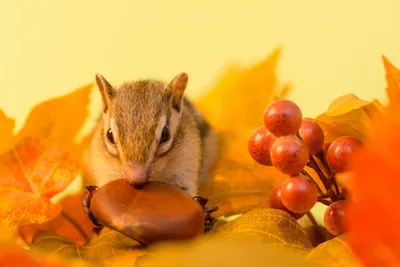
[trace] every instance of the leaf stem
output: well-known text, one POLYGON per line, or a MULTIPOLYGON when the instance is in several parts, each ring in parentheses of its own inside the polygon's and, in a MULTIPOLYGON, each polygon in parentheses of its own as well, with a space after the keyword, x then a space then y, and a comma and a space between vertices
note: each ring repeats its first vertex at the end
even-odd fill
POLYGON ((73 218, 69 215, 63 210, 62 210, 60 214, 61 215, 76 228, 79 233, 84 237, 85 241, 88 242, 90 238, 86 233, 79 223, 73 218))

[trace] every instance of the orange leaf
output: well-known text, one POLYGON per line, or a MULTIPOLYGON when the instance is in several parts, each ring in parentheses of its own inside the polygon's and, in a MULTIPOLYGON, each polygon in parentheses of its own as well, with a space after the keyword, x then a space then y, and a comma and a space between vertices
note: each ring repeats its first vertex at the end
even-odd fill
POLYGON ((370 139, 365 144, 365 148, 354 155, 351 162, 351 183, 348 183, 350 195, 349 215, 350 243, 354 251, 367 267, 384 266, 400 266, 400 234, 397 230, 400 223, 400 215, 398 211, 400 180, 400 170, 398 166, 400 159, 400 140, 398 136, 400 129, 400 108, 398 100, 399 92, 393 74, 394 67, 386 61, 387 76, 389 86, 387 92, 391 101, 384 114, 374 119, 371 126, 369 134, 370 139))
POLYGON ((3 244, 0 248, 0 266, 9 267, 88 267, 93 266, 88 263, 81 261, 69 261, 69 262, 61 260, 55 259, 43 259, 43 255, 33 254, 21 248, 17 247, 3 246, 3 244))
POLYGON ((12 225, 23 225, 33 223, 42 223, 57 216, 61 209, 60 205, 52 204, 49 199, 56 194, 64 190, 75 177, 77 172, 75 163, 69 159, 68 154, 58 148, 58 147, 39 138, 28 138, 23 140, 11 150, 0 157, 0 221, 8 223, 12 225))
POLYGON ((78 242, 85 242, 91 235, 94 226, 85 213, 82 207, 83 200, 88 191, 84 190, 78 194, 67 197, 61 201, 62 213, 55 218, 42 224, 32 224, 19 227, 19 234, 27 244, 31 244, 34 236, 39 232, 50 231, 71 240, 78 242))
POLYGON ((400 70, 393 65, 385 56, 382 56, 383 61, 385 70, 386 72, 386 77, 387 85, 386 92, 389 98, 389 103, 394 104, 399 104, 400 100, 400 70))
POLYGON ((0 111, 0 128, 2 133, 0 145, 0 153, 7 151, 11 144, 12 147, 13 141, 13 130, 15 125, 15 121, 12 119, 7 117, 1 109, 0 111))
POLYGON ((236 214, 248 211, 269 202, 269 196, 275 184, 287 177, 272 167, 263 166, 255 162, 248 152, 248 141, 254 129, 263 124, 263 113, 268 104, 277 97, 284 97, 291 87, 287 85, 279 86, 276 71, 280 50, 277 49, 268 57, 247 69, 236 67, 229 68, 216 84, 215 87, 197 101, 197 106, 202 110, 206 117, 223 138, 223 147, 220 160, 213 172, 212 180, 202 185, 200 194, 210 198, 210 205, 218 205, 219 209, 214 216, 236 214))
POLYGON ((0 127, 5 134, 0 141, 0 154, 9 150, 16 144, 25 138, 30 137, 39 137, 54 142, 63 149, 74 159, 81 160, 83 149, 75 140, 78 133, 81 129, 89 113, 88 105, 89 99, 93 84, 87 84, 66 95, 48 100, 38 104, 33 107, 26 120, 22 129, 13 137, 12 133, 14 126, 14 120, 7 118, 1 110, 0 113, 0 127))

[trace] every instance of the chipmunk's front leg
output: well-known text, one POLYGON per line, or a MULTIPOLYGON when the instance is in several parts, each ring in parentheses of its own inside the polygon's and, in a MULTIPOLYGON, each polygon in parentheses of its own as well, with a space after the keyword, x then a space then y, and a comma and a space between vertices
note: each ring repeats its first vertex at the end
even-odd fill
POLYGON ((206 198, 199 196, 194 196, 193 199, 197 201, 202 208, 205 219, 205 225, 204 232, 205 234, 211 231, 213 228, 217 220, 216 218, 211 216, 211 212, 212 213, 218 210, 218 208, 217 206, 213 206, 209 208, 206 208, 205 206, 209 200, 206 198))
POLYGON ((88 217, 96 227, 93 230, 93 232, 98 233, 104 226, 97 221, 94 217, 90 210, 90 202, 94 192, 98 190, 99 187, 95 186, 86 186, 87 191, 88 189, 88 193, 85 197, 82 204, 85 212, 88 217))

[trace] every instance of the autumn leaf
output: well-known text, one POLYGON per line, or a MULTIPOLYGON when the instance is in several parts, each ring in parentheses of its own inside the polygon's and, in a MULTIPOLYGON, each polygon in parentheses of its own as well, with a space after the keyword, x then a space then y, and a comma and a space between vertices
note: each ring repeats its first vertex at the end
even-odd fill
POLYGON ((0 109, 0 128, 2 132, 2 134, 0 144, 0 154, 1 154, 7 150, 10 146, 10 144, 12 145, 14 141, 13 140, 13 130, 15 125, 15 121, 12 119, 6 116, 4 112, 0 109))
POLYGON ((359 99, 356 95, 352 94, 348 94, 337 98, 330 105, 327 112, 327 116, 337 116, 342 115, 357 109, 363 108, 363 107, 368 105, 369 103, 370 102, 359 99))
POLYGON ((89 243, 85 244, 81 242, 76 242, 50 232, 41 232, 34 238, 31 247, 31 251, 43 253, 45 254, 67 259, 72 258, 79 259, 98 264, 108 263, 117 257, 128 257, 128 253, 132 260, 132 253, 136 253, 137 258, 145 253, 142 250, 138 249, 138 243, 132 239, 118 232, 105 228, 104 228, 99 235, 93 235, 89 243))
POLYGON ((65 261, 57 259, 45 260, 43 259, 43 255, 39 254, 34 254, 23 249, 19 247, 12 247, 8 246, 0 245, 0 266, 8 267, 9 266, 18 266, 41 267, 91 267, 90 263, 85 263, 81 261, 65 261))
POLYGON ((51 143, 38 138, 28 138, 23 140, 11 150, 3 154, 0 158, 0 221, 4 223, 8 223, 12 225, 24 225, 34 223, 41 223, 53 218, 58 215, 61 209, 59 205, 51 203, 50 198, 65 189, 68 185, 75 177, 77 173, 76 165, 71 160, 66 153, 57 146, 51 143))
POLYGON ((287 213, 283 211, 275 209, 256 209, 246 213, 235 219, 221 226, 214 234, 217 238, 228 237, 238 241, 252 241, 256 240, 263 246, 279 246, 305 250, 312 248, 312 245, 306 233, 294 219, 287 213))
POLYGON ((366 134, 368 131, 370 126, 371 120, 375 116, 381 114, 383 109, 382 105, 378 100, 374 99, 373 101, 369 102, 362 100, 353 94, 349 94, 336 98, 331 104, 327 111, 327 112, 320 114, 315 120, 322 128, 325 134, 325 143, 329 143, 341 136, 352 136, 362 141, 363 141, 367 138, 366 134))
POLYGON ((87 190, 83 190, 77 194, 65 198, 59 203, 62 207, 62 213, 50 221, 40 224, 32 224, 23 226, 19 228, 19 234, 27 244, 31 244, 33 238, 38 232, 49 231, 76 242, 86 242, 90 237, 94 226, 84 211, 82 207, 83 200, 87 193, 87 190))
POLYGON ((386 92, 388 96, 389 100, 389 104, 399 104, 400 100, 400 70, 393 65, 385 56, 382 56, 384 66, 386 73, 386 77, 387 85, 386 92))
POLYGON ((284 97, 283 92, 287 93, 291 88, 286 84, 280 87, 276 74, 276 69, 281 50, 277 49, 266 58, 249 68, 245 69, 235 66, 229 67, 211 89, 206 91, 206 93, 195 102, 198 107, 217 131, 226 132, 235 132, 246 131, 254 128, 263 123, 263 119, 262 114, 270 102, 272 102, 277 94, 284 97))
POLYGON ((14 128, 14 120, 7 117, 0 110, 0 124, 2 131, 2 139, 0 142, 0 154, 10 150, 16 144, 25 138, 32 137, 40 137, 46 140, 50 140, 58 145, 70 154, 72 158, 80 160, 82 156, 82 146, 74 140, 89 115, 89 108, 88 110, 89 98, 93 85, 92 83, 81 87, 66 95, 45 101, 33 107, 26 120, 24 126, 14 137, 12 132, 14 128))
POLYGON ((400 127, 400 107, 398 101, 398 86, 395 67, 385 60, 386 78, 388 83, 387 92, 390 99, 389 105, 380 116, 375 117, 368 133, 369 138, 362 150, 358 150, 351 159, 349 172, 341 176, 340 180, 345 184, 349 191, 348 221, 349 229, 349 244, 354 252, 367 267, 384 266, 400 266, 400 235, 397 230, 400 223, 400 215, 398 210, 400 179, 399 181, 400 171, 398 164, 400 157, 399 153, 400 147, 400 141, 398 134, 400 127))
POLYGON ((313 261, 321 266, 332 267, 339 267, 343 266, 350 267, 361 267, 363 266, 356 256, 354 255, 349 246, 346 242, 344 234, 323 243, 322 243, 315 248, 307 255, 307 259, 311 260, 313 261))
POLYGON ((27 249, 20 246, 22 245, 17 243, 17 233, 15 227, 11 227, 10 225, 0 224, 0 266, 16 266, 43 267, 91 267, 92 265, 86 262, 76 259, 77 260, 69 259, 68 261, 55 257, 51 259, 45 259, 46 255, 39 253, 30 251, 27 249))
POLYGON ((212 236, 207 237, 187 242, 168 242, 160 243, 150 247, 147 255, 139 258, 135 267, 182 267, 186 266, 197 267, 218 267, 222 266, 237 267, 249 266, 256 267, 261 267, 265 266, 272 267, 314 267, 319 266, 305 259, 303 252, 295 249, 270 246, 261 246, 257 241, 251 242, 237 242, 230 239, 212 236))
POLYGON ((273 186, 286 177, 274 168, 261 166, 252 159, 248 151, 248 140, 254 129, 263 124, 263 115, 265 108, 278 96, 283 98, 290 89, 289 85, 279 86, 276 74, 277 63, 281 49, 277 49, 269 56, 260 62, 249 68, 230 67, 216 83, 214 87, 195 103, 221 137, 222 141, 221 157, 212 174, 212 179, 201 186, 200 195, 209 197, 211 205, 217 205, 219 209, 214 216, 238 214, 248 211, 268 202, 273 186))

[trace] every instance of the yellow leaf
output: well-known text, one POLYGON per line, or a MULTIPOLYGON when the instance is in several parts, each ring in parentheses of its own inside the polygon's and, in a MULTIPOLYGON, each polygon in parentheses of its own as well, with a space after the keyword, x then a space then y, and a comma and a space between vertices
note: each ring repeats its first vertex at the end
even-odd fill
POLYGON ((330 116, 327 116, 326 113, 320 115, 314 120, 320 125, 324 132, 325 136, 324 143, 329 143, 341 136, 352 136, 360 140, 364 140, 366 135, 365 136, 366 127, 365 123, 367 122, 368 118, 363 111, 359 110, 354 110, 346 114, 334 117, 330 116))
POLYGON ((278 96, 283 98, 290 89, 289 85, 278 86, 276 70, 280 49, 276 49, 271 55, 260 62, 249 68, 230 67, 210 91, 198 100, 196 104, 213 126, 222 135, 223 145, 220 160, 214 170, 211 180, 201 186, 200 194, 210 198, 210 205, 217 205, 220 209, 214 214, 216 216, 242 213, 255 208, 268 202, 271 191, 274 185, 287 177, 272 167, 266 167, 259 164, 252 159, 248 151, 248 141, 254 129, 263 124, 263 115, 265 108, 278 96))
POLYGON ((195 267, 219 267, 223 266, 232 267, 242 267, 246 266, 257 267, 290 267, 294 266, 299 267, 318 267, 304 258, 304 254, 300 251, 288 248, 272 247, 260 247, 257 242, 238 242, 222 238, 215 238, 211 236, 189 242, 169 242, 163 243, 150 247, 149 255, 139 258, 135 266, 138 267, 184 267, 188 266, 195 267))
POLYGON ((225 224, 218 228, 214 235, 219 238, 224 237, 233 239, 237 241, 257 241, 263 246, 271 246, 271 245, 304 250, 312 248, 312 245, 306 233, 294 219, 287 213, 283 211, 275 209, 256 209, 246 213, 235 219, 225 224))
POLYGON ((352 94, 348 94, 339 97, 332 102, 329 107, 327 113, 328 116, 337 116, 345 114, 353 110, 359 109, 363 107, 368 105, 370 102, 359 99, 356 95, 352 94))
POLYGON ((140 256, 142 251, 134 248, 139 244, 135 241, 118 232, 105 228, 104 228, 99 235, 93 235, 92 238, 88 244, 82 244, 79 242, 74 242, 61 236, 48 232, 44 232, 40 233, 35 237, 31 246, 31 251, 44 253, 50 256, 55 256, 61 258, 72 258, 84 260, 94 263, 102 263, 111 260, 115 257, 123 255, 131 251, 137 251, 137 255, 140 256))
POLYGON ((321 244, 314 249, 307 255, 307 259, 313 261, 321 266, 332 267, 340 267, 344 266, 349 267, 361 267, 363 266, 356 256, 352 252, 349 246, 346 244, 344 234, 321 244))
POLYGON ((236 66, 232 66, 226 70, 216 83, 214 87, 197 100, 196 104, 213 126, 219 131, 224 131, 237 133, 255 128, 263 123, 263 114, 265 109, 278 93, 283 97, 289 89, 288 85, 279 86, 276 74, 277 63, 281 52, 280 49, 276 49, 272 54, 260 62, 249 68, 245 69, 236 66))
POLYGON ((341 136, 352 136, 362 141, 364 141, 367 136, 371 121, 375 116, 382 113, 383 107, 381 103, 376 99, 371 102, 367 102, 366 105, 362 99, 358 104, 353 101, 353 105, 339 100, 342 99, 349 99, 349 97, 340 97, 333 102, 334 103, 333 108, 328 109, 328 112, 321 114, 315 119, 324 131, 325 137, 325 143, 329 143, 341 136), (353 109, 349 108, 353 106, 353 109))

